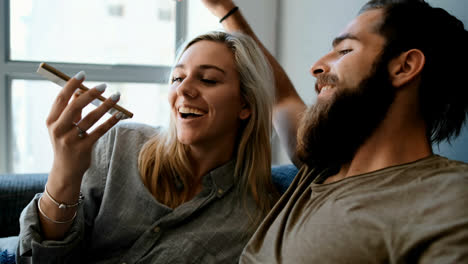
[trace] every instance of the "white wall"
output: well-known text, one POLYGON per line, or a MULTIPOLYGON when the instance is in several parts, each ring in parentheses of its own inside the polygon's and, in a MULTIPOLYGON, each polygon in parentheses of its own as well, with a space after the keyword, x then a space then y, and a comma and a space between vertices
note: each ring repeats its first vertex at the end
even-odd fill
MULTIPOLYGON (((235 0, 235 2, 254 30, 267 48, 274 54, 276 53, 277 25, 278 19, 277 8, 278 0, 235 0)), ((188 39, 204 32, 217 29, 222 29, 222 27, 219 23, 219 19, 212 15, 203 5, 200 0, 188 0, 188 39)))
MULTIPOLYGON (((278 0, 279 17, 278 58, 288 74, 302 98, 309 104, 314 103, 316 96, 313 87, 315 80, 308 72, 310 66, 330 49, 332 40, 356 15, 360 8, 368 0, 278 0)), ((428 0, 432 6, 444 8, 450 13, 463 21, 465 28, 468 28, 468 0, 428 0)), ((462 136, 453 143, 454 149, 442 143, 440 150, 436 149, 434 151, 448 155, 456 159, 468 159, 468 127, 466 127, 462 136)), ((280 164, 289 162, 283 151, 280 158, 280 164)))

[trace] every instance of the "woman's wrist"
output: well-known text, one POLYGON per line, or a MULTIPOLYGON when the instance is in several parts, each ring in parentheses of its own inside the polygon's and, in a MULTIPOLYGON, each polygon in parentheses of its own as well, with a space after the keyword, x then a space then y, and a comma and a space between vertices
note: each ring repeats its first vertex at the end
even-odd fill
POLYGON ((64 173, 60 173, 52 170, 48 178, 45 188, 47 188, 49 195, 61 203, 68 204, 73 204, 77 202, 80 196, 81 182, 82 176, 73 175, 64 175, 64 173))
POLYGON ((49 192, 47 188, 47 183, 45 186, 44 192, 43 194, 56 205, 59 209, 63 209, 75 207, 79 206, 82 202, 84 198, 84 197, 80 191, 79 197, 77 201, 72 203, 68 203, 56 200, 49 192))
POLYGON ((60 208, 51 200, 46 195, 42 195, 42 197, 37 201, 38 203, 38 209, 40 209, 40 214, 44 216, 45 214, 45 218, 50 220, 51 219, 62 222, 69 220, 75 217, 78 209, 78 207, 64 208, 60 208))
POLYGON ((236 7, 236 6, 233 1, 220 1, 220 3, 216 5, 218 6, 212 8, 211 10, 214 15, 220 19, 224 17, 229 11, 236 7))
MULTIPOLYGON (((76 208, 73 210, 67 210, 70 208, 63 208, 65 209, 60 208, 58 208, 62 210, 57 210, 57 208, 53 208, 54 206, 49 204, 45 206, 44 205, 48 203, 44 201, 44 195, 38 199, 37 204, 38 210, 41 216, 48 221, 55 224, 68 224, 72 222, 76 218, 78 209, 76 208), (69 215, 74 214, 71 216, 69 215)), ((49 199, 50 201, 50 197, 48 197, 49 199)))
POLYGON ((230 10, 226 15, 219 20, 219 23, 221 23, 227 19, 236 12, 237 12, 239 8, 236 6, 230 10))

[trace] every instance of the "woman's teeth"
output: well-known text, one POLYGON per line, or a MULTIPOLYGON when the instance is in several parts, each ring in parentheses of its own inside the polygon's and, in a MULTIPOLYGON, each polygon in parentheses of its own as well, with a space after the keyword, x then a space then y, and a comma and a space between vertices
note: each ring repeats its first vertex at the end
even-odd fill
POLYGON ((205 114, 204 112, 198 109, 189 107, 179 107, 179 109, 178 110, 181 115, 182 118, 192 118, 199 117, 205 114))
POLYGON ((201 115, 205 114, 200 110, 195 108, 187 107, 179 107, 179 112, 182 114, 188 114, 201 115))

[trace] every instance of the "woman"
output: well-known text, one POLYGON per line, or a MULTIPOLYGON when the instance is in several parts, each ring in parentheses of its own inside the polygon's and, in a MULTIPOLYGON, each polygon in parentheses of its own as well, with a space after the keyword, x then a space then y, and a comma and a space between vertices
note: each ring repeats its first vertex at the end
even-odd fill
POLYGON ((103 86, 96 87, 66 104, 84 77, 81 72, 70 80, 58 96, 47 120, 54 152, 54 162, 43 194, 38 194, 23 212, 20 220, 21 228, 18 256, 21 261, 30 257, 36 262, 79 263, 233 263, 237 261, 243 247, 261 220, 271 208, 278 196, 271 181, 270 141, 272 93, 272 73, 261 51, 251 39, 243 35, 214 32, 198 37, 187 44, 173 69, 169 99, 171 110, 171 122, 168 132, 145 125, 130 124, 120 125, 105 133, 118 122, 119 116, 115 115, 91 132, 85 133, 104 113, 118 101, 118 95, 114 95, 86 117, 80 118, 82 108, 103 92, 103 86), (80 198, 80 186, 85 199, 80 198))

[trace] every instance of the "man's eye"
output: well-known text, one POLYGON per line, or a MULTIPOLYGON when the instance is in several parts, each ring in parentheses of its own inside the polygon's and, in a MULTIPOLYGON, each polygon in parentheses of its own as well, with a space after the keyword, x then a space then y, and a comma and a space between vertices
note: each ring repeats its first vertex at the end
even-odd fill
POLYGON ((172 79, 172 83, 177 82, 181 82, 182 80, 182 78, 180 77, 173 77, 172 79))
POLYGON ((345 50, 341 50, 340 49, 339 54, 343 55, 347 54, 353 50, 351 49, 343 49, 345 50))
POLYGON ((217 82, 218 81, 207 79, 201 79, 202 82, 209 84, 216 84, 217 82))

